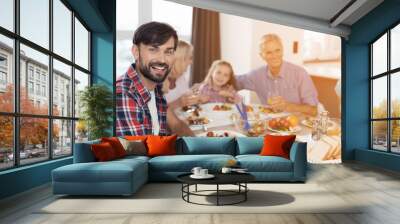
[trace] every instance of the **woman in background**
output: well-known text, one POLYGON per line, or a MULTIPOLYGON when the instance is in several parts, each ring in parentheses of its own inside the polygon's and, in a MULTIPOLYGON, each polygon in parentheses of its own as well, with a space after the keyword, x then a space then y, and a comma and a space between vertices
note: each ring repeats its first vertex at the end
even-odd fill
POLYGON ((179 107, 188 106, 201 103, 208 100, 206 97, 197 95, 194 92, 198 87, 195 86, 189 89, 189 81, 188 68, 193 62, 193 46, 186 42, 181 40, 179 40, 175 54, 175 62, 169 75, 167 79, 163 84, 163 91, 167 101, 168 105, 173 108, 179 107))

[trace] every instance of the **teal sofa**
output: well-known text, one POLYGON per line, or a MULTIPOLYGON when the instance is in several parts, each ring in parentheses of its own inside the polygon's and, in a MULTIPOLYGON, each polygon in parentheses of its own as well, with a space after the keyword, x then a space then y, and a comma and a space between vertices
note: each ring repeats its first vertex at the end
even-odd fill
POLYGON ((258 156, 263 145, 263 137, 243 137, 235 138, 227 137, 223 138, 215 137, 183 137, 178 139, 176 143, 177 155, 152 157, 142 156, 129 156, 116 160, 104 162, 96 162, 95 158, 90 149, 90 145, 100 142, 96 141, 75 144, 74 163, 52 170, 52 185, 54 194, 81 195, 132 195, 142 186, 148 182, 176 181, 176 177, 181 174, 190 172, 193 167, 199 166, 208 169, 212 172, 219 172, 228 160, 236 160, 241 168, 247 168, 249 172, 255 176, 257 182, 305 182, 307 166, 306 143, 296 142, 291 146, 290 159, 273 156, 258 156))

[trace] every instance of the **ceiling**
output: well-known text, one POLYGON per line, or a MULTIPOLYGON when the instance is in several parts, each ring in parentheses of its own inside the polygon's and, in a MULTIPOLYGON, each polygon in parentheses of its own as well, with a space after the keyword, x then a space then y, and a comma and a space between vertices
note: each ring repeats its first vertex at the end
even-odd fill
POLYGON ((232 14, 279 24, 290 26, 346 37, 351 33, 351 26, 363 16, 384 1, 382 0, 200 0, 168 0, 175 2, 201 8, 218 11, 224 13, 232 14))

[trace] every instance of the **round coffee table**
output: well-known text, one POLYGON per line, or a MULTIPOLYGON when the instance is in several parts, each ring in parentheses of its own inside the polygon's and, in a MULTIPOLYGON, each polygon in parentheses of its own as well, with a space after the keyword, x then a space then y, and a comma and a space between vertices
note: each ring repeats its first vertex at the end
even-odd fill
POLYGON ((187 202, 190 203, 202 205, 217 205, 217 206, 238 204, 247 200, 247 193, 249 190, 246 184, 255 180, 255 178, 253 175, 246 173, 231 173, 225 174, 219 173, 213 174, 215 177, 211 179, 194 179, 190 177, 191 173, 187 174, 178 175, 177 180, 182 183, 181 192, 182 190, 182 199, 187 202), (216 197, 216 204, 206 204, 194 202, 190 200, 190 196, 216 197), (221 197, 231 197, 234 196, 241 196, 239 200, 229 203, 221 203, 221 197), (198 190, 196 185, 216 185, 216 190, 198 190), (220 185, 234 185, 238 186, 237 190, 228 190, 220 189, 220 185), (196 186, 194 191, 190 191, 190 186, 194 186, 192 185, 196 186), (204 193, 215 192, 215 194, 206 194, 204 193))

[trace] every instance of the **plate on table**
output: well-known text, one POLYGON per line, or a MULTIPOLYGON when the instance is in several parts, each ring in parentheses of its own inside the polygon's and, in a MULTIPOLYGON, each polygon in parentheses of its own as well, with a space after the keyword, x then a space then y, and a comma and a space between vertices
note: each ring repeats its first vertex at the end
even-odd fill
POLYGON ((211 131, 199 133, 197 136, 202 137, 245 137, 247 136, 239 132, 227 130, 217 130, 215 131, 211 131))
POLYGON ((197 179, 211 179, 215 177, 215 176, 211 174, 203 175, 198 175, 192 174, 191 173, 190 178, 197 179))
POLYGON ((251 108, 252 108, 254 113, 258 115, 262 118, 277 118, 284 117, 290 115, 289 113, 285 112, 277 112, 273 111, 271 107, 269 105, 257 104, 251 104, 247 106, 251 108))
POLYGON ((300 126, 290 127, 287 129, 280 129, 272 128, 268 125, 267 124, 267 129, 274 132, 281 133, 287 133, 291 134, 299 132, 302 128, 300 126))
MULTIPOLYGON (((301 124, 307 127, 312 128, 313 124, 313 122, 317 119, 315 118, 307 118, 303 120, 302 119, 301 124)), ((336 125, 336 123, 334 121, 330 120, 328 120, 328 129, 331 128, 335 127, 336 125)))

